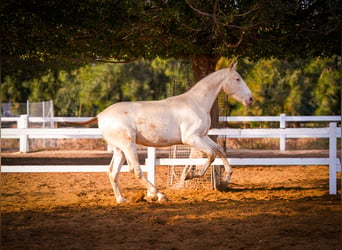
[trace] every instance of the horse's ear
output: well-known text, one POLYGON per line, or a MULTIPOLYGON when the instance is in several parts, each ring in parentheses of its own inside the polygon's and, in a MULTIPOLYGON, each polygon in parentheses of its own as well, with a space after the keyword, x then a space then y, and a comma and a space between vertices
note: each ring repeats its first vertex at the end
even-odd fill
POLYGON ((237 62, 232 62, 229 68, 230 72, 232 70, 235 70, 237 65, 237 62))

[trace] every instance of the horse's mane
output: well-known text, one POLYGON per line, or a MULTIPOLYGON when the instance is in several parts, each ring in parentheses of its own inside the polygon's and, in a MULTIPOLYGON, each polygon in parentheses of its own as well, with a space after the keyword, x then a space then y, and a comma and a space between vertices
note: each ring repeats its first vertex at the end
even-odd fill
POLYGON ((198 88, 201 88, 203 83, 208 84, 214 84, 218 82, 221 82, 225 76, 225 74, 227 71, 227 69, 223 69, 213 72, 202 79, 196 83, 187 91, 185 93, 189 92, 198 88), (215 79, 218 78, 220 79, 215 79))

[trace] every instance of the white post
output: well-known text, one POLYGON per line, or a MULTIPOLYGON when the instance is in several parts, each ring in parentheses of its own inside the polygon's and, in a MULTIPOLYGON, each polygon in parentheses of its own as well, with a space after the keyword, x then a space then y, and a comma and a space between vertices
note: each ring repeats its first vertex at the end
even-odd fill
POLYGON ((29 115, 30 115, 30 104, 29 100, 27 100, 26 107, 27 109, 26 114, 29 115))
POLYGON ((148 156, 147 154, 146 164, 148 168, 147 178, 154 186, 156 181, 155 180, 156 166, 155 162, 156 158, 156 149, 153 147, 149 147, 148 146, 147 151, 148 156))
MULTIPOLYGON (((50 120, 49 126, 47 127, 51 128, 54 128, 54 124, 53 117, 54 117, 53 102, 52 100, 49 100, 48 105, 49 103, 48 107, 48 111, 47 115, 50 120)), ((56 140, 54 139, 49 139, 50 147, 53 146, 51 147, 56 147, 56 140)))
POLYGON ((45 112, 46 112, 45 109, 46 108, 45 105, 46 102, 44 100, 42 103, 42 112, 43 122, 42 127, 45 128, 46 126, 46 122, 45 117, 46 119, 45 112))
MULTIPOLYGON (((45 118, 46 120, 45 111, 45 101, 43 101, 42 104, 42 114, 43 120, 42 127, 45 128, 46 128, 46 122, 45 118)), ((46 148, 46 140, 44 137, 42 140, 43 144, 43 148, 46 148)))
MULTIPOLYGON (((286 137, 285 135, 281 135, 280 138, 280 151, 285 151, 286 149, 286 137)), ((280 128, 285 129, 286 127, 286 115, 284 114, 280 114, 280 128)))
POLYGON ((337 127, 335 122, 331 122, 330 124, 329 131, 329 194, 336 194, 337 192, 336 173, 337 171, 336 166, 337 168, 337 163, 336 159, 337 155, 337 148, 336 129, 337 127))
MULTIPOLYGON (((52 118, 54 117, 54 113, 53 100, 50 100, 49 103, 49 108, 50 118, 52 118)), ((54 121, 51 119, 50 126, 50 128, 54 128, 54 121)))
MULTIPOLYGON (((19 144, 20 143, 19 151, 25 153, 29 152, 29 144, 28 135, 26 134, 21 134, 19 141, 20 140, 19 144)), ((21 129, 25 129, 28 128, 28 122, 29 118, 28 115, 21 115, 19 120, 18 121, 17 127, 21 129)))

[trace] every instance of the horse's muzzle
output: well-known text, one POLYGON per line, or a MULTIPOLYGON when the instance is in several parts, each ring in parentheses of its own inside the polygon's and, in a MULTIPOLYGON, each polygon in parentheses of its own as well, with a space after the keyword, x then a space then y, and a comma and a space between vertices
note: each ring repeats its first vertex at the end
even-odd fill
POLYGON ((243 104, 247 107, 253 104, 254 100, 254 99, 251 95, 250 97, 244 100, 243 104))

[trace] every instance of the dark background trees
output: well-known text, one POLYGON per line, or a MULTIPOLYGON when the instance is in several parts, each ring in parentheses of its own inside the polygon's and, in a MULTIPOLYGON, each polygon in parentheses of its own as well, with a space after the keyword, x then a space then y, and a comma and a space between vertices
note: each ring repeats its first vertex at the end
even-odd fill
MULTIPOLYGON (((72 70, 50 70, 41 76, 30 80, 23 80, 14 76, 6 77, 1 86, 1 99, 5 101, 24 102, 28 99, 32 102, 38 102, 44 100, 54 100, 55 116, 93 116, 111 104, 119 101, 142 100, 155 100, 182 93, 188 89, 194 82, 192 74, 191 64, 181 60, 156 58, 152 60, 141 59, 125 64, 92 63, 72 70)), ((232 99, 227 100, 227 96, 222 93, 219 97, 219 115, 278 115, 282 113, 289 115, 340 115, 341 94, 341 63, 337 56, 329 58, 298 59, 290 61, 276 59, 261 59, 256 63, 247 59, 240 59, 238 69, 253 92, 256 101, 254 105, 247 109, 232 99)), ((229 66, 231 61, 221 57, 216 69, 229 66)))
MULTIPOLYGON (((6 77, 15 77, 19 83, 36 78, 49 72, 54 75, 60 69, 71 71, 89 63, 100 62, 126 62, 142 58, 152 60, 157 57, 182 59, 191 62, 195 82, 214 70, 220 57, 235 58, 248 58, 253 61, 265 58, 284 58, 288 60, 297 58, 328 57, 341 54, 341 0, 315 0, 301 1, 295 0, 221 1, 217 0, 151 1, 130 0, 124 1, 111 1, 83 0, 60 1, 48 0, 43 1, 25 0, 17 0, 1 3, 1 39, 2 83, 6 77)), ((280 83, 274 81, 269 87, 280 88, 280 83)), ((24 86, 15 86, 23 89, 23 93, 30 91, 24 86)), ((323 89, 329 89, 326 85, 323 89)))
POLYGON ((1 7, 2 49, 5 64, 16 58, 23 59, 65 59, 77 61, 108 60, 131 60, 138 57, 155 58, 156 56, 198 60, 202 57, 214 58, 218 56, 230 57, 235 56, 250 58, 300 56, 315 56, 340 54, 340 44, 341 16, 341 1, 335 0, 288 1, 276 0, 241 1, 236 0, 230 1, 209 0, 197 1, 190 0, 170 1, 144 1, 138 0, 118 1, 77 0, 65 1, 52 1, 17 0, 4 2, 1 7))

